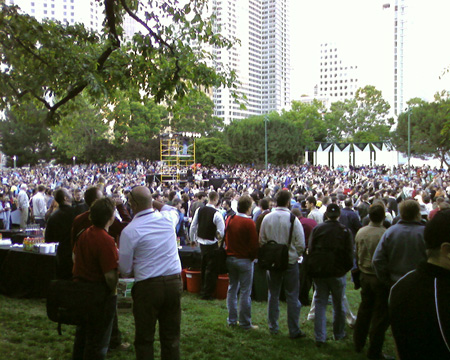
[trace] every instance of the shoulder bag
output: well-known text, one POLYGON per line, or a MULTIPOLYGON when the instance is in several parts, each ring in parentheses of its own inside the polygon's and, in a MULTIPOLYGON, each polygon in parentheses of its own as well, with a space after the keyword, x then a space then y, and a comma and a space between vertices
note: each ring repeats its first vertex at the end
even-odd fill
POLYGON ((288 256, 289 250, 292 240, 293 227, 294 225, 295 217, 291 212, 290 217, 290 225, 289 239, 288 244, 280 244, 273 240, 270 240, 261 247, 259 248, 258 255, 258 263, 259 267, 263 270, 274 270, 283 271, 288 268, 288 256))
POLYGON ((110 291, 105 283, 96 283, 80 281, 64 280, 52 280, 49 286, 46 306, 48 318, 52 321, 58 323, 58 332, 61 336, 61 324, 74 325, 83 325, 91 315, 103 307, 106 300, 109 295, 110 291))

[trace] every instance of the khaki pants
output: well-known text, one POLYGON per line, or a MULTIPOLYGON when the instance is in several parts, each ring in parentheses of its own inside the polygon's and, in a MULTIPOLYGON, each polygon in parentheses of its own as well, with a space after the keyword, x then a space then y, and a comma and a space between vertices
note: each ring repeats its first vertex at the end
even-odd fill
POLYGON ((21 212, 20 227, 21 229, 25 229, 27 225, 28 219, 28 212, 29 208, 28 207, 26 208, 22 208, 21 212))

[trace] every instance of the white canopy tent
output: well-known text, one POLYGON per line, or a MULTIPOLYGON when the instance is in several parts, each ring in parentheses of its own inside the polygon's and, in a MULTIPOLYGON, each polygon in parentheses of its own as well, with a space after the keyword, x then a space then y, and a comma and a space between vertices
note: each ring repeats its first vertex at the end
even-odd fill
POLYGON ((305 158, 312 160, 314 165, 324 165, 332 167, 336 167, 340 165, 345 166, 381 165, 392 166, 399 164, 398 157, 398 152, 394 149, 390 143, 377 142, 375 143, 318 143, 318 146, 316 150, 309 151, 305 154, 305 158), (312 156, 307 157, 309 152, 313 152, 312 156))

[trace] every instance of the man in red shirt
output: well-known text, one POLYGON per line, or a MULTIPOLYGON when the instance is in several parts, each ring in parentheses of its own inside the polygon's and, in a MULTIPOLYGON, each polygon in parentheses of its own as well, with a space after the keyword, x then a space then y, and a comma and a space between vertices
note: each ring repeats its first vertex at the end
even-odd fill
POLYGON ((244 195, 238 201, 237 214, 232 216, 227 219, 227 228, 225 237, 227 257, 227 265, 229 273, 229 279, 230 283, 228 288, 227 299, 228 317, 227 321, 230 326, 236 326, 239 318, 239 324, 241 328, 248 330, 258 328, 251 321, 251 294, 253 279, 254 266, 253 261, 257 256, 259 246, 258 237, 255 224, 250 216, 251 212, 252 200, 250 196, 244 195), (240 291, 239 311, 238 315, 238 291, 240 291))
POLYGON ((118 261, 118 252, 113 238, 107 232, 114 219, 115 204, 110 198, 102 198, 93 203, 90 209, 90 217, 93 225, 83 232, 79 237, 75 245, 73 255, 74 259, 73 276, 75 281, 84 281, 98 284, 99 291, 105 291, 105 302, 90 314, 86 323, 76 328, 73 355, 73 360, 104 359, 107 352, 117 303, 118 261))
MULTIPOLYGON (((119 201, 116 200, 115 205, 123 221, 119 221, 115 216, 113 224, 109 227, 108 234, 113 237, 113 238, 117 244, 122 231, 131 220, 131 218, 126 208, 119 198, 119 201)), ((90 212, 89 210, 75 217, 73 222, 71 235, 72 247, 74 247, 79 236, 92 225, 90 218, 90 212)), ((118 326, 118 321, 117 310, 115 314, 109 349, 112 350, 125 350, 129 348, 130 344, 128 343, 122 343, 122 334, 118 326)), ((103 194, 99 188, 95 187, 89 187, 85 193, 85 202, 89 207, 98 199, 103 198, 103 194)))

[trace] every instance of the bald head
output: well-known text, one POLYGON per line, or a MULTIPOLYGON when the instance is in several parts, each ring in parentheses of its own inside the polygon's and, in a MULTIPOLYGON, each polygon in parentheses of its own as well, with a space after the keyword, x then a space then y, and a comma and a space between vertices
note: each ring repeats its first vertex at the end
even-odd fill
POLYGON ((133 210, 135 213, 148 209, 152 207, 152 197, 150 191, 147 187, 143 186, 138 186, 134 188, 133 188, 130 194, 129 200, 133 210))

